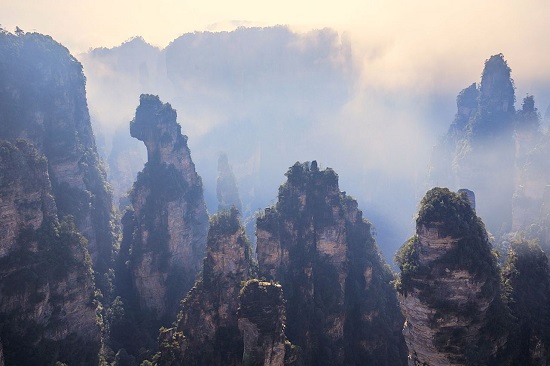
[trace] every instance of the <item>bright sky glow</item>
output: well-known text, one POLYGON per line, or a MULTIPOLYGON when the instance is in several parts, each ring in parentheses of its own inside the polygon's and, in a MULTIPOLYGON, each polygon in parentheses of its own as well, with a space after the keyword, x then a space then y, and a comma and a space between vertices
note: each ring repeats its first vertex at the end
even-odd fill
POLYGON ((385 0, 356 1, 348 0, 329 2, 306 0, 299 1, 291 0, 267 1, 263 0, 203 1, 163 0, 156 1, 134 0, 36 0, 32 1, 0 0, 0 25, 12 32, 17 25, 26 31, 36 31, 49 35, 66 46, 76 55, 93 47, 113 47, 134 36, 142 36, 150 43, 162 47, 185 32, 231 30, 238 26, 257 26, 286 25, 298 31, 316 28, 330 27, 346 33, 352 40, 354 49, 365 65, 365 80, 370 85, 393 89, 409 86, 413 83, 429 89, 434 83, 445 84, 452 90, 461 88, 466 80, 477 81, 482 62, 491 55, 502 52, 512 67, 514 77, 522 79, 522 86, 529 90, 536 86, 536 79, 550 79, 550 42, 546 39, 549 29, 550 2, 543 0, 517 1, 477 0, 447 1, 431 0, 427 1, 385 0))
MULTIPOLYGON (((318 121, 317 137, 344 147, 346 160, 342 163, 336 154, 324 154, 320 159, 346 177, 355 172, 383 172, 393 180, 422 181, 430 152, 436 138, 445 132, 455 113, 454 100, 459 91, 480 79, 484 61, 494 54, 503 53, 511 68, 516 85, 517 108, 527 92, 534 95, 539 109, 543 114, 550 102, 550 20, 550 0, 470 0, 452 1, 430 0, 342 0, 338 1, 288 0, 269 1, 265 0, 206 0, 200 1, 178 0, 0 0, 0 25, 13 33, 17 25, 26 32, 35 31, 49 35, 67 47, 77 58, 91 48, 114 47, 135 36, 141 36, 148 42, 162 48, 182 34, 197 31, 217 31, 232 30, 238 27, 286 25, 299 32, 328 27, 332 28, 351 41, 352 51, 360 71, 361 82, 354 96, 341 112, 338 129, 334 130, 334 120, 318 121), (429 121, 429 107, 442 105, 447 116, 429 121)), ((185 127, 192 137, 191 144, 220 121, 207 110, 202 113, 204 120, 187 119, 185 127)), ((106 109, 92 96, 102 96, 89 81, 88 90, 92 114, 97 111, 109 116, 104 122, 110 123, 117 112, 106 109)), ((367 201, 386 202, 385 187, 361 190, 354 185, 354 192, 367 201)), ((110 106, 119 108, 120 121, 127 123, 135 107, 134 101, 130 102, 131 107, 120 108, 120 100, 110 106)), ((413 206, 396 212, 406 216, 414 211, 413 206)), ((201 149, 192 146, 196 157, 201 149)))

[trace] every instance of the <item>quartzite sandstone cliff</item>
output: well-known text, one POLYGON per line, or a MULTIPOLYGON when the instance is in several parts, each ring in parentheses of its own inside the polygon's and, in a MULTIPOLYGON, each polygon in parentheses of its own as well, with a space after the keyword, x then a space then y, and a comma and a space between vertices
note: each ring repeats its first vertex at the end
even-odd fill
POLYGON ((284 296, 282 286, 276 283, 253 280, 249 280, 240 292, 240 305, 238 315, 238 326, 243 338, 244 347, 243 352, 243 365, 262 366, 302 365, 301 353, 287 339, 285 335, 286 320, 284 296))
POLYGON ((497 264, 483 224, 471 206, 466 193, 458 194, 442 188, 434 188, 428 192, 422 201, 417 221, 416 233, 400 250, 396 258, 401 270, 398 284, 400 304, 406 319, 403 331, 408 349, 410 366, 463 365, 491 365, 510 364, 503 352, 511 329, 507 309, 500 299, 500 279, 497 264))
POLYGON ((88 239, 88 248, 94 264, 94 268, 100 275, 96 279, 103 290, 108 288, 104 275, 112 265, 113 240, 111 216, 111 197, 107 187, 104 171, 99 162, 86 99, 85 82, 82 66, 65 48, 50 37, 35 33, 20 32, 16 35, 5 32, 0 32, 0 127, 0 138, 10 140, 25 139, 33 143, 40 153, 48 158, 48 171, 59 216, 72 215, 79 230, 88 239))
POLYGON ((6 363, 16 365, 45 365, 61 361, 70 364, 97 364, 100 343, 99 328, 96 322, 95 306, 93 302, 94 292, 91 264, 84 239, 70 221, 59 222, 48 173, 47 160, 28 142, 21 140, 13 143, 0 141, 0 338, 6 363))
POLYGON ((279 284, 252 279, 255 272, 255 264, 252 258, 251 245, 239 220, 238 211, 233 207, 230 211, 222 211, 212 217, 208 236, 207 251, 202 275, 183 301, 176 328, 162 331, 160 337, 160 351, 156 358, 157 364, 171 364, 227 366, 270 366, 299 365, 298 351, 286 340, 284 332, 285 322, 285 314, 283 290, 279 284))
POLYGON ((126 220, 124 231, 131 236, 123 239, 129 243, 129 248, 124 248, 129 254, 129 270, 131 274, 133 287, 137 292, 140 308, 145 311, 151 311, 156 319, 173 320, 179 308, 179 302, 193 285, 205 254, 206 239, 208 227, 208 217, 203 197, 201 177, 196 173, 187 144, 187 137, 181 134, 181 127, 176 121, 176 112, 168 103, 163 104, 157 96, 142 95, 134 119, 130 125, 130 131, 132 136, 144 142, 148 152, 148 161, 143 171, 139 173, 130 195, 133 211, 131 220, 126 220))
POLYGON ((550 298, 550 279, 548 263, 548 257, 534 240, 530 242, 523 239, 512 241, 502 272, 504 288, 509 306, 512 313, 517 320, 517 326, 514 334, 509 343, 514 353, 514 365, 548 365, 550 361, 550 309, 548 305, 550 298))
POLYGON ((479 196, 478 210, 483 216, 490 230, 496 234, 503 234, 511 229, 512 221, 512 198, 515 188, 515 162, 516 154, 514 124, 516 116, 514 87, 510 69, 502 54, 492 56, 486 61, 479 86, 472 84, 461 92, 457 98, 457 114, 446 135, 434 150, 432 157, 431 184, 435 186, 469 187, 479 196))
POLYGON ((319 170, 316 161, 302 164, 296 163, 286 174, 288 181, 279 188, 279 200, 275 207, 266 209, 264 214, 257 219, 257 253, 260 276, 280 282, 285 295, 287 320, 286 335, 291 342, 302 349, 305 363, 309 365, 327 365, 338 364, 361 365, 369 364, 386 365, 406 364, 406 351, 401 332, 402 320, 395 293, 390 283, 393 278, 388 268, 384 266, 371 233, 371 224, 366 221, 357 207, 357 202, 338 189, 338 177, 332 169, 319 170))
POLYGON ((182 304, 182 309, 180 313, 177 328, 184 335, 183 344, 186 350, 182 357, 185 364, 238 365, 242 364, 243 342, 238 326, 237 311, 239 307, 239 294, 243 282, 249 279, 254 269, 254 264, 252 258, 251 245, 239 221, 238 213, 236 209, 229 211, 223 211, 212 217, 207 242, 207 251, 201 278, 186 297, 182 304))

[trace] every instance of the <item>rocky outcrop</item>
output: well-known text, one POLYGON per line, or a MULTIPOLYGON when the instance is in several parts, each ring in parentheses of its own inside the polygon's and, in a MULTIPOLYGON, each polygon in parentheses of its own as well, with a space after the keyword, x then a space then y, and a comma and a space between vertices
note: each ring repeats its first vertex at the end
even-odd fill
POLYGON ((17 249, 17 239, 19 232, 25 228, 36 230, 42 226, 45 220, 52 221, 56 219, 56 205, 51 193, 51 186, 47 170, 47 160, 39 154, 33 146, 24 140, 19 140, 15 145, 2 140, 0 153, 2 168, 0 172, 0 180, 2 192, 2 201, 0 201, 0 256, 5 257, 17 249))
POLYGON ((161 330, 159 338, 159 351, 153 359, 155 365, 211 365, 215 366, 228 365, 267 366, 300 365, 300 352, 285 338, 285 311, 282 287, 276 283, 250 279, 255 273, 255 264, 252 258, 251 245, 242 226, 237 208, 233 208, 228 211, 221 211, 212 217, 208 237, 207 252, 201 277, 182 302, 182 309, 178 317, 177 327, 161 330))
POLYGON ((96 322, 96 307, 93 302, 94 290, 90 258, 87 251, 86 241, 79 233, 71 221, 58 222, 56 205, 52 193, 46 158, 25 140, 19 140, 14 144, 0 141, 0 325, 0 338, 3 344, 3 352, 7 364, 28 365, 54 364, 57 360, 70 364, 97 364, 100 343, 99 328, 96 322))
POLYGON ((409 365, 497 365, 510 364, 503 351, 511 329, 507 309, 500 299, 500 280, 498 268, 483 223, 476 215, 466 193, 458 194, 443 188, 433 188, 423 198, 416 223, 416 234, 401 248, 396 257, 401 270, 398 286, 400 304, 406 319, 403 331, 409 352, 409 365))
POLYGON ((475 211, 476 207, 475 194, 474 192, 468 189, 462 188, 457 191, 458 194, 464 194, 469 201, 470 204, 473 210, 475 211))
POLYGON ((312 163, 294 164, 286 174, 288 181, 279 188, 279 199, 277 205, 268 209, 257 219, 257 253, 260 275, 280 283, 285 293, 287 325, 286 334, 291 342, 302 349, 305 364, 316 365, 342 364, 359 365, 366 364, 397 365, 406 363, 406 351, 401 333, 402 319, 395 294, 390 284, 393 275, 384 265, 370 231, 372 225, 364 219, 356 201, 338 189, 338 177, 332 169, 319 170, 316 161, 312 163))
POLYGON ((516 112, 515 129, 516 163, 519 167, 524 165, 527 156, 540 140, 540 120, 541 118, 537 108, 535 106, 535 100, 533 95, 527 95, 523 100, 521 109, 516 112))
POLYGON ((181 356, 185 364, 232 365, 240 365, 242 361, 243 341, 238 326, 239 295, 243 282, 250 278, 254 268, 250 243, 239 221, 238 212, 235 208, 230 211, 223 211, 212 217, 208 235, 207 250, 202 277, 188 294, 182 304, 182 309, 178 318, 177 330, 183 334, 186 352, 181 356))
POLYGON ((111 198, 105 177, 105 173, 98 158, 86 100, 85 81, 81 64, 61 45, 49 37, 34 33, 20 32, 16 35, 0 31, 0 127, 0 138, 9 140, 24 139, 31 141, 41 154, 45 155, 48 160, 48 171, 59 216, 72 215, 79 230, 88 240, 88 248, 94 264, 94 268, 100 275, 96 277, 103 290, 108 288, 104 275, 112 265, 113 238, 111 223, 111 198))
POLYGON ((550 299, 550 280, 547 256, 536 242, 530 242, 523 240, 515 240, 511 245, 506 262, 503 267, 503 280, 509 305, 512 313, 518 321, 517 332, 509 343, 513 344, 516 358, 514 364, 519 365, 548 365, 550 361, 550 311, 547 306, 550 299))
POLYGON ((228 160, 227 155, 222 153, 218 159, 218 174, 216 190, 218 202, 218 210, 226 210, 235 207, 242 214, 242 205, 235 177, 228 160))
POLYGON ((176 111, 168 104, 163 104, 157 96, 142 95, 134 119, 130 125, 130 131, 132 136, 144 142, 148 152, 148 161, 144 169, 138 176, 130 195, 134 216, 128 221, 124 231, 132 233, 131 238, 125 238, 129 243, 129 269, 140 307, 144 311, 150 311, 155 319, 167 322, 175 318, 181 300, 192 286, 200 269, 205 252, 208 218, 203 196, 201 179, 195 170, 187 143, 187 137, 181 134, 181 127, 176 121, 176 111))
POLYGON ((456 115, 447 132, 438 145, 434 146, 431 158, 430 177, 431 183, 436 184, 442 183, 447 184, 458 185, 457 166, 451 163, 460 151, 462 141, 467 138, 468 126, 469 122, 475 115, 477 111, 479 92, 476 83, 472 83, 470 86, 462 90, 458 95, 456 99, 457 109, 456 115))
POLYGON ((442 140, 434 149, 432 156, 432 165, 430 183, 435 186, 470 187, 478 196, 478 211, 484 217, 489 228, 494 234, 504 234, 512 228, 512 197, 515 189, 516 161, 516 150, 514 140, 514 122, 516 118, 514 87, 510 69, 501 53, 486 60, 479 88, 474 83, 461 92, 457 99, 457 114, 447 133, 442 140))
POLYGON ((300 354, 295 347, 288 342, 284 333, 285 325, 285 310, 282 286, 276 283, 256 280, 249 280, 240 292, 240 305, 238 313, 238 326, 243 338, 244 346, 242 360, 242 365, 259 366, 301 365, 300 354))
POLYGON ((512 231, 523 231, 528 230, 530 225, 540 223, 541 217, 541 208, 545 186, 550 183, 550 177, 547 170, 548 139, 540 133, 540 116, 535 105, 534 96, 528 96, 523 99, 522 109, 517 112, 515 134, 517 176, 516 181, 516 190, 513 197, 512 226, 512 231))

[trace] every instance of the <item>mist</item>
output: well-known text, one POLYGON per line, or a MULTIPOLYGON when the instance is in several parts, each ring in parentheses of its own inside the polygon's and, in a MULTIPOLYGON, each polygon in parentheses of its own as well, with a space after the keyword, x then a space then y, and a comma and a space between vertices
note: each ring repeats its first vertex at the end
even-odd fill
MULTIPOLYGON (((243 215, 250 223, 255 212, 276 202, 278 187, 285 179, 284 174, 295 162, 317 160, 321 167, 332 167, 339 175, 341 189, 358 200, 360 207, 376 229, 378 243, 388 262, 393 263, 393 252, 414 232, 414 219, 418 203, 426 191, 434 185, 448 186, 453 189, 467 188, 455 180, 435 180, 429 174, 433 149, 446 133, 456 113, 456 96, 463 87, 479 81, 484 59, 466 61, 467 66, 477 60, 476 70, 470 72, 463 65, 456 70, 464 80, 450 72, 453 66, 444 56, 430 73, 415 75, 418 59, 409 68, 388 70, 385 65, 393 65, 401 43, 389 47, 374 43, 367 47, 349 35, 328 28, 300 33, 283 26, 263 28, 239 28, 233 31, 187 33, 177 38, 163 49, 149 45, 142 37, 136 37, 116 47, 95 49, 78 57, 84 65, 92 123, 105 159, 109 163, 116 196, 122 196, 145 161, 145 148, 137 141, 124 137, 141 93, 157 94, 176 109, 183 132, 190 137, 188 141, 197 170, 203 179, 206 203, 211 214, 217 210, 216 190, 217 160, 221 153, 226 154, 235 174, 243 204, 243 215), (124 150, 134 157, 122 170, 118 167, 124 159, 124 150), (454 75, 450 78, 443 77, 444 73, 454 75)), ((541 79, 535 84, 527 76, 527 84, 546 99, 550 84, 541 79)), ((484 199, 480 198, 480 210, 485 213, 484 199)))
POLYGON ((119 196, 129 189, 135 173, 142 168, 146 156, 141 142, 123 137, 137 105, 140 93, 157 94, 176 109, 183 132, 190 137, 188 141, 197 170, 203 179, 208 210, 212 213, 217 211, 216 189, 217 161, 221 153, 227 154, 237 180, 243 203, 243 216, 250 220, 256 211, 275 203, 279 185, 284 182, 287 169, 297 161, 317 160, 321 167, 332 167, 339 175, 341 189, 358 200, 365 215, 374 225, 378 234, 377 241, 389 263, 393 261, 393 252, 413 233, 415 208, 427 188, 427 174, 431 149, 454 115, 454 98, 445 91, 434 90, 386 89, 365 82, 364 55, 355 51, 348 36, 327 28, 298 34, 285 27, 242 28, 229 32, 196 32, 183 35, 162 50, 147 44, 142 38, 135 38, 113 49, 96 49, 79 56, 86 74, 89 103, 95 133, 105 159, 110 164, 110 176, 116 179, 115 194, 119 196), (133 167, 126 167, 123 175, 118 167, 123 151, 132 154, 133 167))

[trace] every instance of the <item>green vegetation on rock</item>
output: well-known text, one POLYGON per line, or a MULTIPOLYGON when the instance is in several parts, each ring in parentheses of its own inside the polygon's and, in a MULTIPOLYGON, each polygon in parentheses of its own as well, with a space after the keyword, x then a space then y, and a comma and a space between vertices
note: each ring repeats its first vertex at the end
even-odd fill
POLYGON ((517 358, 516 364, 540 364, 550 356, 550 310, 548 306, 550 299, 550 275, 547 256, 536 242, 520 239, 511 243, 510 250, 502 272, 503 283, 507 302, 518 323, 517 333, 510 341, 516 344, 511 347, 517 358))
POLYGON ((2 253, 0 260, 0 331, 6 363, 20 365, 45 365, 60 361, 72 364, 82 364, 97 363, 100 346, 99 327, 96 316, 97 304, 94 290, 92 262, 87 249, 87 241, 79 232, 71 216, 66 216, 59 222, 47 172, 47 160, 27 141, 18 140, 14 144, 0 140, 0 203, 9 214, 0 225, 3 234, 0 238, 2 253))
POLYGON ((72 56, 66 48, 48 36, 20 31, 13 34, 3 31, 0 34, 0 79, 2 83, 0 94, 0 137, 12 141, 23 138, 32 143, 48 160, 48 171, 59 216, 71 215, 81 234, 87 238, 96 274, 96 283, 106 297, 110 297, 111 287, 109 273, 113 263, 114 229, 110 188, 107 182, 104 168, 98 156, 88 110, 85 87, 86 81, 81 64, 72 56))
POLYGON ((285 293, 287 322, 286 334, 290 342, 301 348, 305 365, 345 364, 354 365, 367 364, 390 365, 405 364, 405 347, 401 333, 402 320, 394 290, 390 283, 394 279, 391 271, 384 263, 371 233, 371 224, 363 218, 356 201, 339 190, 337 174, 331 169, 320 170, 317 162, 295 163, 286 173, 287 181, 279 188, 278 201, 274 207, 268 208, 257 218, 257 236, 259 271, 261 277, 280 282, 285 293), (334 326, 344 332, 339 336, 335 336, 334 326))

